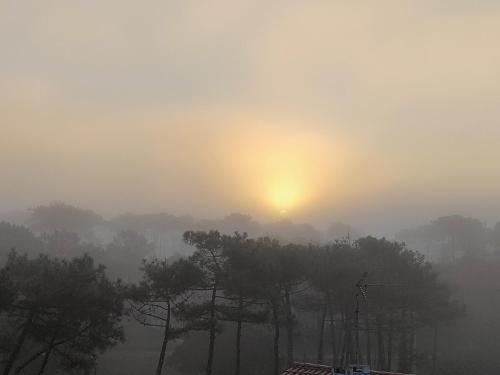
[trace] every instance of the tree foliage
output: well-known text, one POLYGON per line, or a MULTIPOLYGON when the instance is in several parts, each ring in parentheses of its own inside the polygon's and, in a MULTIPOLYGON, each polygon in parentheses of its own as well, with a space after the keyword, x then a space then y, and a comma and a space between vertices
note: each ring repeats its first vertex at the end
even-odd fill
POLYGON ((31 260, 12 251, 2 272, 7 281, 11 296, 2 314, 8 324, 12 348, 5 353, 5 366, 2 374, 19 373, 28 367, 38 367, 38 374, 44 373, 53 356, 59 366, 70 369, 80 368, 87 369, 93 366, 98 353, 122 340, 123 334, 120 324, 122 313, 122 289, 120 285, 112 282, 106 277, 103 266, 96 267, 89 255, 68 260, 41 255, 37 258, 31 260))
MULTIPOLYGON (((283 243, 268 237, 252 238, 240 233, 229 235, 214 231, 187 231, 183 240, 194 249, 190 257, 165 260, 155 258, 153 245, 142 235, 130 230, 119 232, 107 246, 94 245, 81 240, 79 235, 61 229, 35 237, 29 230, 2 224, 8 242, 15 241, 17 235, 24 236, 26 246, 37 244, 47 253, 58 256, 42 255, 36 258, 12 253, 0 271, 0 351, 4 365, 4 374, 31 372, 45 373, 57 368, 88 369, 94 365, 98 354, 121 340, 122 332, 119 323, 125 294, 129 313, 142 324, 162 331, 156 371, 158 375, 168 366, 179 366, 177 354, 190 352, 184 347, 208 335, 201 358, 206 374, 228 370, 235 375, 251 374, 250 368, 261 373, 276 374, 297 357, 322 363, 347 364, 351 362, 365 362, 380 370, 428 371, 439 368, 437 343, 423 348, 414 344, 423 335, 438 343, 438 336, 450 322, 463 314, 463 306, 453 300, 449 288, 440 280, 421 254, 408 249, 404 243, 371 237, 362 237, 353 242, 348 238, 325 245, 283 243), (267 362, 256 367, 248 363, 254 352, 247 345, 250 341, 268 348, 267 362), (91 257, 84 253, 89 253, 99 261, 110 265, 109 273, 130 283, 126 288, 109 280, 100 266, 95 266, 91 257), (233 353, 234 362, 221 366, 221 353, 233 353), (173 358, 167 359, 168 348, 175 348, 173 358)), ((436 241, 441 241, 436 225, 425 230, 436 241)))

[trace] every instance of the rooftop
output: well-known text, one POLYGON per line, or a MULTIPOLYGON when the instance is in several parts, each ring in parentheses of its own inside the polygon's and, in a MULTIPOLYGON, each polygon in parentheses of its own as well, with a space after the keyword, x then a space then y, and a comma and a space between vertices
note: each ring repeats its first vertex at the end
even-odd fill
POLYGON ((332 367, 323 365, 312 364, 306 363, 294 363, 291 367, 285 370, 281 375, 332 375, 332 367))

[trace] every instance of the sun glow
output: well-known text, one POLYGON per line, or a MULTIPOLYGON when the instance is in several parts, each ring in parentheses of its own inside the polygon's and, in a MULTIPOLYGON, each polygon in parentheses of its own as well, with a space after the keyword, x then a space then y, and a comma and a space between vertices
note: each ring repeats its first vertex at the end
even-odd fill
POLYGON ((343 157, 343 150, 330 140, 317 134, 303 131, 283 133, 280 126, 268 126, 264 129, 254 125, 252 132, 245 133, 242 142, 235 142, 235 167, 238 171, 238 177, 234 181, 242 184, 242 188, 255 211, 268 215, 284 217, 295 216, 317 204, 325 198, 325 194, 331 193, 331 179, 334 175, 337 168, 337 164, 343 157), (336 158, 331 156, 334 149, 336 158))
POLYGON ((273 211, 283 216, 287 216, 289 212, 293 211, 307 204, 311 199, 315 193, 315 185, 317 188, 315 165, 310 158, 313 156, 304 150, 304 144, 299 144, 290 141, 284 142, 282 141, 270 147, 263 156, 260 166, 262 197, 265 201, 264 203, 273 211))
POLYGON ((296 183, 287 181, 279 181, 271 186, 269 193, 269 201, 275 208, 280 210, 280 213, 287 212, 291 209, 295 207, 300 201, 300 192, 298 187, 296 183))

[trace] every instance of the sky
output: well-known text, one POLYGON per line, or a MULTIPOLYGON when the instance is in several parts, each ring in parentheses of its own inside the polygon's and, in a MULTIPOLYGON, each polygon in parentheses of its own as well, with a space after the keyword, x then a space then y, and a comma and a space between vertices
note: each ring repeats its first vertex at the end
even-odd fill
POLYGON ((21 1, 0 0, 0 211, 22 209, 57 200, 89 208, 111 215, 126 211, 189 214, 204 217, 220 217, 232 212, 245 212, 261 220, 274 220, 283 216, 320 225, 342 220, 374 232, 410 226, 447 214, 471 215, 492 223, 500 218, 500 2, 491 1, 293 1, 131 1, 127 0, 21 1))

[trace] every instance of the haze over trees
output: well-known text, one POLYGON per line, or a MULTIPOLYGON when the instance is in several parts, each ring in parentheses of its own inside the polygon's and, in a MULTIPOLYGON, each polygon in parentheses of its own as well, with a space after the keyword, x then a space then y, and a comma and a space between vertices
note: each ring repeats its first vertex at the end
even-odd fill
POLYGON ((103 223, 103 218, 93 211, 66 204, 62 202, 54 202, 46 206, 38 206, 33 208, 27 220, 27 224, 34 232, 39 233, 51 232, 57 230, 75 233, 82 237, 93 238, 93 230, 99 225, 103 223))
POLYGON ((398 233, 397 238, 406 243, 368 236, 350 237, 352 227, 335 223, 328 232, 333 237, 347 229, 349 236, 324 243, 313 228, 285 222, 276 226, 259 224, 246 215, 236 215, 204 225, 219 225, 228 230, 243 230, 246 223, 257 233, 285 228, 303 229, 295 232, 297 242, 213 230, 197 229, 183 232, 182 244, 170 258, 161 257, 149 227, 159 219, 172 221, 176 234, 186 224, 201 225, 202 221, 182 219, 178 221, 171 216, 130 216, 120 218, 120 226, 102 219, 96 232, 106 228, 109 234, 99 239, 91 234, 83 237, 64 228, 54 227, 48 232, 36 234, 26 227, 0 223, 0 243, 3 257, 0 275, 0 358, 3 374, 35 374, 97 371, 111 374, 136 373, 274 375, 295 360, 328 364, 369 363, 373 368, 422 374, 453 373, 459 374, 486 368, 496 360, 494 339, 500 330, 498 320, 499 306, 492 302, 500 268, 497 237, 498 225, 489 227, 475 219, 456 216, 439 218, 428 225, 398 233), (128 368, 121 367, 119 358, 137 358, 128 368), (302 242, 302 233, 315 234, 317 241, 302 242), (437 259, 432 265, 426 258, 437 259))
POLYGON ((405 241, 410 245, 421 250, 426 255, 432 259, 436 259, 442 262, 455 262, 458 258, 465 257, 475 257, 484 255, 488 248, 497 248, 496 235, 500 222, 493 228, 489 228, 479 220, 474 218, 457 215, 452 215, 438 218, 429 224, 423 225, 413 229, 402 230, 396 234, 396 238, 400 240, 405 241))

